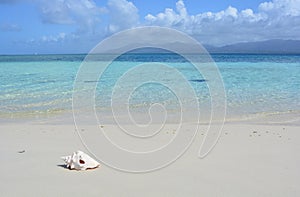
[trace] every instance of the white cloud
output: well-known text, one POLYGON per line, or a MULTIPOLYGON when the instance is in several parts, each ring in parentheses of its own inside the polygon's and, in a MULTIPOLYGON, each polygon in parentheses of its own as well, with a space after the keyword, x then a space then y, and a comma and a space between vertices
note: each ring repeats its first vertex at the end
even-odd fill
POLYGON ((46 0, 37 0, 35 1, 38 5, 38 7, 41 16, 44 23, 62 24, 74 24, 78 26, 78 31, 83 32, 94 32, 97 25, 100 21, 100 15, 105 12, 104 8, 98 7, 93 0, 80 0, 76 1, 72 0, 54 0, 50 1, 46 0))
POLYGON ((246 9, 241 11, 241 15, 244 17, 255 17, 255 16, 252 9, 246 9))
POLYGON ((139 23, 139 19, 138 10, 135 5, 131 2, 124 0, 109 0, 107 5, 108 7, 109 15, 110 19, 108 27, 108 32, 110 33, 114 33, 121 30, 131 28, 137 26, 139 23))
POLYGON ((43 36, 41 39, 42 42, 57 42, 64 41, 64 40, 66 37, 66 33, 62 32, 54 36, 43 36))
POLYGON ((238 10, 235 8, 230 6, 225 10, 224 14, 225 16, 229 16, 235 18, 239 17, 238 16, 238 10))
POLYGON ((59 43, 66 42, 64 41, 70 38, 68 37, 72 34, 67 34, 63 32, 53 35, 44 35, 39 38, 32 38, 26 41, 27 44, 36 44, 38 45, 42 43, 59 43))
POLYGON ((188 14, 183 1, 181 0, 179 0, 176 4, 176 8, 180 15, 181 16, 184 18, 188 16, 188 14))
POLYGON ((106 7, 101 7, 97 6, 93 0, 55 0, 51 1, 45 0, 34 0, 35 3, 37 3, 40 15, 44 23, 48 23, 68 25, 74 25, 78 27, 77 32, 73 32, 79 36, 83 36, 83 34, 91 34, 92 38, 100 34, 110 33, 114 33, 124 29, 132 28, 139 24, 139 19, 138 10, 133 3, 126 0, 108 0, 106 7), (104 21, 104 23, 101 23, 101 17, 105 17, 106 14, 108 17, 109 21, 104 21))
POLYGON ((166 8, 164 12, 155 15, 149 14, 145 16, 145 18, 147 25, 156 25, 174 28, 186 32, 195 37, 204 43, 217 45, 221 45, 238 42, 263 40, 279 38, 282 39, 300 39, 300 0, 275 0, 263 3, 259 5, 259 11, 255 14, 252 9, 238 10, 231 6, 224 10, 217 12, 206 12, 193 15, 189 15, 185 6, 183 0, 179 0, 176 4, 176 10, 166 8))
POLYGON ((160 13, 155 16, 151 14, 146 15, 145 18, 147 22, 150 22, 147 24, 152 24, 161 26, 174 27, 183 26, 191 20, 190 16, 188 14, 183 1, 181 0, 179 0, 176 4, 176 11, 170 8, 166 8, 164 12, 165 13, 160 13))
POLYGON ((299 16, 300 14, 300 0, 273 0, 273 1, 261 3, 259 6, 260 11, 265 12, 270 14, 274 14, 274 13, 278 16, 299 16))

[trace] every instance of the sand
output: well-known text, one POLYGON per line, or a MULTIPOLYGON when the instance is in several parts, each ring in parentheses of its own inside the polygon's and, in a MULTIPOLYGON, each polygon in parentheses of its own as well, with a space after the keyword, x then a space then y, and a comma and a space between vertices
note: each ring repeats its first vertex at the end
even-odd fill
MULTIPOLYGON (((153 172, 136 174, 117 171, 105 165, 95 170, 87 171, 72 171, 65 168, 60 157, 71 153, 79 149, 85 151, 78 137, 72 124, 61 124, 57 125, 30 123, 10 123, 0 125, 0 160, 1 164, 0 171, 0 196, 140 196, 238 196, 300 196, 300 159, 299 155, 300 149, 300 137, 299 126, 273 125, 260 125, 241 123, 225 124, 222 134, 217 145, 209 155, 203 159, 196 157, 203 137, 201 129, 192 145, 184 155, 175 162, 167 167, 153 172)), ((104 125, 105 128, 113 131, 117 128, 112 125, 104 125)), ((167 131, 162 131, 162 135, 173 135, 167 131)))

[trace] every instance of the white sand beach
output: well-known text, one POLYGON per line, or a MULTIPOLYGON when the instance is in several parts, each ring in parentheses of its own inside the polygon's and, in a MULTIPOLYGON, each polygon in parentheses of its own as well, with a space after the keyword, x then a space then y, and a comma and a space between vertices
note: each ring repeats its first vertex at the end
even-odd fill
MULTIPOLYGON (((300 169, 300 158, 298 154, 300 150, 300 139, 299 126, 275 125, 235 124, 225 124, 223 131, 218 143, 211 153, 203 159, 199 159, 197 155, 203 135, 201 131, 201 126, 195 141, 184 155, 172 164, 162 169, 153 172, 136 174, 117 171, 103 164, 97 170, 81 171, 72 171, 65 168, 60 157, 71 153, 79 149, 85 151, 72 124, 66 125, 57 125, 26 123, 7 123, 0 126, 0 138, 1 172, 0 196, 232 196, 300 196, 300 169)), ((117 128, 112 125, 103 125, 107 129, 113 131, 117 128)), ((162 135, 173 135, 166 131, 162 131, 162 135)))
POLYGON ((22 0, 0 0, 0 197, 202 197, 300 197, 300 0, 198 1, 178 0, 156 1, 106 0, 22 0))

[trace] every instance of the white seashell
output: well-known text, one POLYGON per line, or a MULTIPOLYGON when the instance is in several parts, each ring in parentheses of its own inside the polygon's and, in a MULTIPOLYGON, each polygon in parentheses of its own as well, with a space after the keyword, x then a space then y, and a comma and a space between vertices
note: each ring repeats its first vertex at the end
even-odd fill
POLYGON ((61 157, 65 162, 66 163, 68 168, 72 170, 73 169, 77 170, 81 170, 94 169, 99 167, 100 165, 98 162, 85 153, 81 151, 77 151, 72 154, 73 155, 62 157, 61 157))

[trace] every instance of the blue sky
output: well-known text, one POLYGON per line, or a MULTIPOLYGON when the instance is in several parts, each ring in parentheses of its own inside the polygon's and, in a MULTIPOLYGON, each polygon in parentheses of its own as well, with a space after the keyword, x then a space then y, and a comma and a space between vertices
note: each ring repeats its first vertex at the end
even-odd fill
POLYGON ((0 54, 23 54, 46 53, 86 53, 102 39, 112 34, 125 29, 148 25, 153 25, 174 28, 189 34, 204 44, 220 46, 233 43, 274 39, 300 39, 300 0, 242 0, 161 0, 145 1, 139 0, 51 0, 0 0, 0 54))

